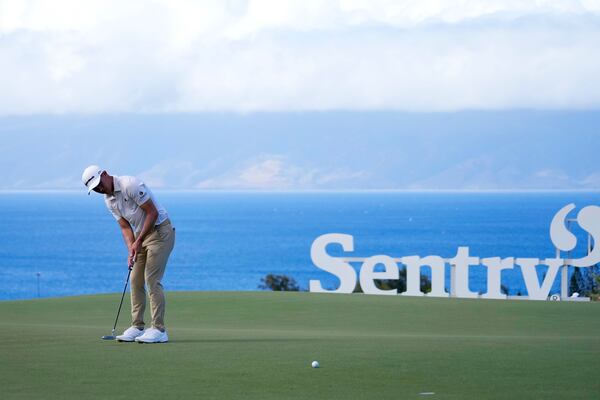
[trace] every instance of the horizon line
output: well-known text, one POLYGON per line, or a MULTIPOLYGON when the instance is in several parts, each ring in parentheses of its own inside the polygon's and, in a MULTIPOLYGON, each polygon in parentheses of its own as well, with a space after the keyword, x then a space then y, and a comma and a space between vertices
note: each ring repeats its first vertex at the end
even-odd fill
MULTIPOLYGON (((552 189, 522 189, 518 188, 512 189, 189 189, 157 188, 152 190, 157 193, 221 193, 262 194, 275 193, 279 194, 288 193, 292 194, 313 193, 600 193, 600 189, 580 189, 574 188, 552 189)), ((0 194, 79 194, 86 195, 85 189, 0 189, 0 194)))

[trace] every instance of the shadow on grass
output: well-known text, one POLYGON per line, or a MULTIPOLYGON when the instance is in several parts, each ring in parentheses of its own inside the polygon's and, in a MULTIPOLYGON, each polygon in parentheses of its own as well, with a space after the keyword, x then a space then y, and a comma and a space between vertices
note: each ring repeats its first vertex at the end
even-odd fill
POLYGON ((228 339, 222 338, 216 338, 212 339, 208 338, 200 338, 196 339, 182 339, 170 340, 167 344, 190 343, 244 343, 277 342, 305 342, 319 340, 318 338, 232 338, 228 339))

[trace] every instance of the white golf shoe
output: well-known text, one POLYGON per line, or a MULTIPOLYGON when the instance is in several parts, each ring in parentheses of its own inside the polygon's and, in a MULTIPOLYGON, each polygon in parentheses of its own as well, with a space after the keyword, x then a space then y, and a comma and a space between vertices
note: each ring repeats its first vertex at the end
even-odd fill
POLYGON ((132 342, 138 337, 144 334, 146 330, 142 329, 141 330, 134 326, 131 326, 131 327, 126 330, 125 330, 123 334, 116 337, 117 340, 121 342, 132 342))
POLYGON ((158 329, 152 327, 146 330, 143 335, 136 337, 135 341, 139 343, 163 343, 168 342, 168 336, 166 330, 163 332, 158 329))

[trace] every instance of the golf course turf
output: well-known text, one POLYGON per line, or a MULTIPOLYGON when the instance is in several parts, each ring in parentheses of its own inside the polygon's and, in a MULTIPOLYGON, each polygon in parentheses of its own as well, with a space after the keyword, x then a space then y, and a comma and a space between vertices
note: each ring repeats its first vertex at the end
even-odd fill
MULTIPOLYGON (((228 399, 355 399, 600 399, 600 381, 596 377, 600 368, 600 303, 444 299, 384 296, 318 294, 299 292, 168 292, 167 297, 167 325, 171 342, 164 344, 139 344, 100 340, 100 336, 110 334, 120 294, 0 302, 0 399, 228 399), (311 369, 312 360, 318 360, 322 368, 311 369)), ((129 323, 129 305, 125 302, 117 330, 121 333, 129 323)))

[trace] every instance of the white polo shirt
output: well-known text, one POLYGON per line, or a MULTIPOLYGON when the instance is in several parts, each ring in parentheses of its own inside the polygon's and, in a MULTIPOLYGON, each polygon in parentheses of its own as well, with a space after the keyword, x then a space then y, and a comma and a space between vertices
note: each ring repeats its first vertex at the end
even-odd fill
POLYGON ((150 189, 141 181, 135 177, 131 176, 113 176, 114 180, 114 191, 113 195, 105 194, 105 202, 109 210, 116 220, 123 218, 129 222, 136 236, 140 233, 144 224, 146 213, 140 206, 145 203, 151 198, 158 212, 158 216, 155 225, 158 225, 166 220, 168 217, 166 210, 158 203, 150 189))

